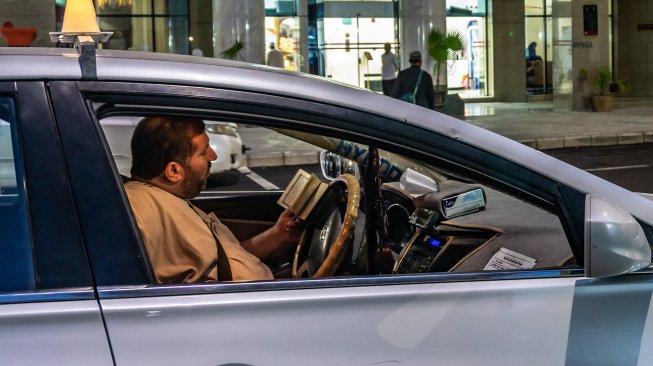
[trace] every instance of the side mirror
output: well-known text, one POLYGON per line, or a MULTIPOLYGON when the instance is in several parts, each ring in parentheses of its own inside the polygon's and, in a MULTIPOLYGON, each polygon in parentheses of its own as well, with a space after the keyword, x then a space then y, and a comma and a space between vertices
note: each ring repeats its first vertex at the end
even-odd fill
POLYGON ((607 277, 634 272, 651 265, 651 249, 641 225, 626 211, 612 204, 599 196, 587 194, 585 205, 585 238, 584 242, 585 254, 585 273, 587 277, 596 278, 607 277))

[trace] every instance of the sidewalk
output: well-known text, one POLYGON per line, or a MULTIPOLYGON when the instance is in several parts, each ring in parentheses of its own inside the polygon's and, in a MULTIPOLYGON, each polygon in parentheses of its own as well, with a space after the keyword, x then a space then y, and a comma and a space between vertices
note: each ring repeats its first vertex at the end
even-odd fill
MULTIPOLYGON (((465 104, 465 120, 478 126, 500 134, 534 148, 541 150, 570 147, 647 143, 653 142, 653 98, 617 98, 612 112, 607 113, 585 112, 555 112, 552 101, 521 103, 506 103, 498 102, 465 104)), ((253 149, 247 153, 249 167, 262 166, 308 164, 317 163, 319 148, 275 134, 270 133, 266 128, 239 128, 239 133, 245 145, 253 149)))
POLYGON ((607 113, 585 112, 555 112, 551 101, 523 103, 469 103, 465 105, 466 121, 482 127, 540 150, 568 147, 591 146, 599 146, 653 142, 653 98, 616 98, 613 110, 607 113))

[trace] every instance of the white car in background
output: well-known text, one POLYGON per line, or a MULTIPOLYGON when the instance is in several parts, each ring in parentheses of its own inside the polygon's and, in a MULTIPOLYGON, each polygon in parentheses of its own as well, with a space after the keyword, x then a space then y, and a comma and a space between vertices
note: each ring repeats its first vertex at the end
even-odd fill
MULTIPOLYGON (((236 169, 240 167, 243 160, 244 150, 241 138, 237 132, 237 125, 233 123, 210 121, 205 121, 207 135, 209 136, 210 145, 217 155, 217 159, 211 163, 211 174, 223 172, 232 169, 236 169)), ((130 176, 131 160, 131 154, 130 141, 134 130, 141 117, 121 116, 119 117, 110 117, 102 119, 100 123, 104 132, 110 148, 119 173, 126 176, 130 176)))

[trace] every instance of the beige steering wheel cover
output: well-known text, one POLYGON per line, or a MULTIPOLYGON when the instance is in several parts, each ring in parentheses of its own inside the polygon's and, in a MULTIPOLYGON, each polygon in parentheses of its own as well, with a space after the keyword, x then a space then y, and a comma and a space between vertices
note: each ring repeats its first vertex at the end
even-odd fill
MULTIPOLYGON (((360 187, 357 178, 350 174, 342 174, 333 180, 329 185, 329 187, 340 184, 344 184, 347 189, 347 203, 346 210, 341 228, 324 261, 313 276, 315 278, 333 276, 340 263, 342 255, 346 246, 350 241, 353 236, 355 225, 357 219, 360 203, 360 187)), ((305 269, 298 269, 297 256, 296 254, 293 270, 295 276, 305 269)), ((302 249, 298 247, 297 254, 302 249)))

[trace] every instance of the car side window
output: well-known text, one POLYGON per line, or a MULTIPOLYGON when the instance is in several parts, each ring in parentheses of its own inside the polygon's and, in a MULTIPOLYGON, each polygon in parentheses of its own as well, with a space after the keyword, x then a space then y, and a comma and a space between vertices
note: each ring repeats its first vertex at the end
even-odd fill
POLYGON ((16 124, 15 112, 13 100, 8 97, 0 97, 0 233, 2 233, 2 245, 0 249, 0 292, 7 292, 31 290, 35 290, 35 281, 31 240, 29 232, 27 209, 23 179, 22 162, 16 124))
MULTIPOLYGON (((215 214, 239 241, 244 241, 272 226, 282 210, 280 202, 286 188, 292 188, 300 168, 308 176, 313 174, 326 185, 339 180, 335 178, 344 173, 353 177, 354 186, 345 178, 347 186, 336 184, 323 199, 317 198, 306 220, 305 230, 297 250, 262 259, 277 279, 310 277, 322 271, 321 263, 329 263, 324 257, 340 236, 339 231, 354 232, 343 243, 342 261, 325 276, 363 276, 375 274, 467 273, 579 268, 561 219, 553 208, 540 206, 523 197, 517 189, 488 180, 479 181, 475 166, 448 165, 436 156, 406 154, 400 150, 379 150, 378 168, 369 169, 370 146, 363 142, 285 128, 270 128, 253 124, 205 121, 210 147, 217 152, 217 160, 211 163, 206 189, 191 202, 205 212, 215 214), (378 242, 368 241, 367 222, 382 222, 378 242), (361 200, 350 204, 348 192, 355 187, 361 200), (338 226, 344 212, 351 214, 356 221, 338 226), (374 203, 379 192, 383 202, 383 208, 374 203)), ((118 171, 124 176, 128 176, 131 159, 129 140, 140 117, 108 117, 100 120, 118 171)))
MULTIPOLYGON (((399 181, 384 183, 381 190, 384 197, 384 220, 390 245, 399 257, 394 266, 394 273, 437 272, 469 272, 565 268, 577 267, 570 245, 558 216, 519 198, 455 173, 441 170, 422 163, 415 165, 416 169, 394 169, 403 171, 399 181)), ((382 167, 385 155, 390 162, 411 160, 382 150, 381 154, 382 167)), ((392 172, 396 165, 388 162, 388 171, 392 172)))

